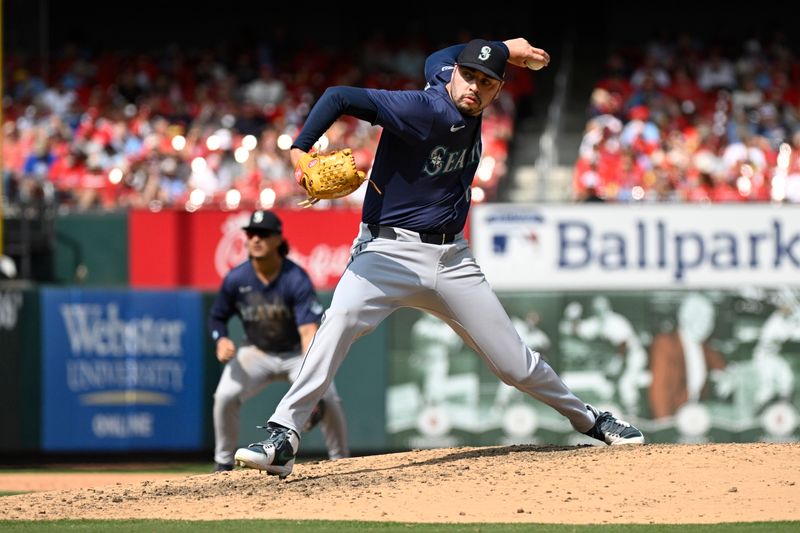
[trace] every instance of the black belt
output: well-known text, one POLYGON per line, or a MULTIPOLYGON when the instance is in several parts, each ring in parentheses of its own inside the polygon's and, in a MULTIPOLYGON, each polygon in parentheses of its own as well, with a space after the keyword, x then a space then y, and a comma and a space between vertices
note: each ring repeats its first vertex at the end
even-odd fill
MULTIPOLYGON (((418 235, 421 242, 439 245, 449 244, 454 242, 457 234, 439 233, 413 232, 418 235)), ((393 228, 386 226, 381 226, 374 224, 368 224, 368 228, 373 238, 384 238, 393 240, 397 240, 397 235, 393 228)))

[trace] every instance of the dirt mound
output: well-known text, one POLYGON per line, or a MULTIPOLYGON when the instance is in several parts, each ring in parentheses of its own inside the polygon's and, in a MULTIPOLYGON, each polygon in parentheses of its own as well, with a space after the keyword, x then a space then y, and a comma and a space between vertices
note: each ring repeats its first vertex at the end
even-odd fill
POLYGON ((126 483, 126 474, 115 474, 117 481, 101 487, 40 492, 0 498, 0 515, 7 519, 121 518, 211 519, 329 519, 414 522, 484 522, 591 523, 701 523, 800 520, 800 444, 756 444, 656 445, 618 447, 570 447, 524 446, 440 449, 301 464, 296 466, 292 475, 284 481, 249 470, 141 481, 126 483))

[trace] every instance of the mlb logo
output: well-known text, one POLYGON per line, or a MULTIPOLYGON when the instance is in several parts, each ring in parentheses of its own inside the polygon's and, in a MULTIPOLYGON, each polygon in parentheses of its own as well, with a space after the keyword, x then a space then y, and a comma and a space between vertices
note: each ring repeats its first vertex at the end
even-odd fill
POLYGON ((495 234, 492 238, 492 247, 495 254, 501 255, 506 253, 507 247, 507 235, 503 234, 495 234))

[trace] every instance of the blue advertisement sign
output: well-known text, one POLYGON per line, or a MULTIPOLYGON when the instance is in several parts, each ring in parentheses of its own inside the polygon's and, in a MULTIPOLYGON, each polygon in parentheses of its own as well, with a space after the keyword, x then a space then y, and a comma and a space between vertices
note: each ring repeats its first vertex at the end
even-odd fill
POLYGON ((185 291, 151 291, 66 289, 41 290, 42 336, 42 448, 48 451, 88 451, 202 449, 202 353, 203 323, 200 293, 185 291))

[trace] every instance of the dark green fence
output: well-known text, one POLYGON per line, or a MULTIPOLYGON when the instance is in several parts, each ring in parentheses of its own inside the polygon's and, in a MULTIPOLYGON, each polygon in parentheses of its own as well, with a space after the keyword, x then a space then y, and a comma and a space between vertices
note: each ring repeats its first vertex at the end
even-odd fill
POLYGON ((0 411, 0 450, 11 451, 35 451, 39 449, 40 375, 40 343, 38 311, 38 293, 27 284, 12 282, 2 282, 0 286, 0 376, 0 405, 4 406, 0 411))
POLYGON ((56 217, 55 224, 54 277, 56 282, 71 284, 94 285, 128 285, 128 220, 127 213, 94 213, 92 214, 72 214, 56 217))
MULTIPOLYGON (((797 441, 800 437, 800 334, 800 289, 784 288, 780 290, 523 293, 499 295, 525 342, 543 354, 580 399, 610 409, 638 425, 652 442, 797 441)), ((398 310, 375 331, 356 342, 335 379, 347 416, 349 440, 354 454, 428 447, 521 443, 570 444, 587 441, 553 410, 500 382, 483 361, 443 324, 413 310, 398 310)), ((41 336, 39 291, 36 287, 5 282, 0 288, 0 402, 7 407, 0 412, 0 450, 35 452, 41 450, 41 336)), ((275 383, 242 406, 240 444, 261 440, 265 434, 259 430, 289 386, 285 383, 275 383)), ((195 361, 205 369, 202 397, 203 446, 211 451, 213 447, 212 400, 221 370, 205 328, 200 329, 202 352, 195 361)), ((323 456, 326 451, 319 428, 304 436, 303 452, 323 456)), ((203 293, 203 323, 216 294, 212 292, 203 293)), ((232 338, 239 342, 243 330, 235 319, 230 325, 232 338)), ((326 306, 332 296, 327 292, 320 296, 326 306)))

